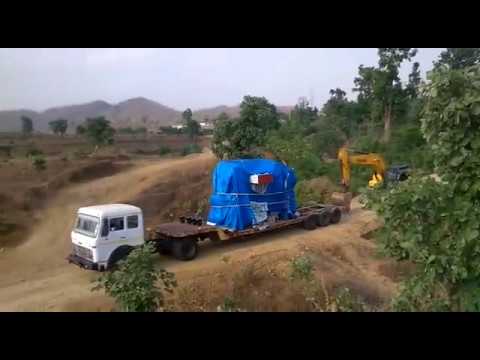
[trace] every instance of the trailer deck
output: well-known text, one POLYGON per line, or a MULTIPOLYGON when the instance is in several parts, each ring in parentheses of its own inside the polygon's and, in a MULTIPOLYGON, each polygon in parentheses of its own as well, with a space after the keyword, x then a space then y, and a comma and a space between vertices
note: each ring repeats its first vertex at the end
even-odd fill
POLYGON ((152 241, 161 253, 168 254, 172 252, 175 257, 181 260, 189 260, 194 258, 198 251, 197 242, 207 239, 214 241, 248 237, 262 234, 301 225, 308 230, 314 230, 317 226, 321 227, 340 222, 341 212, 340 207, 334 205, 314 204, 315 205, 299 208, 298 211, 299 215, 292 219, 267 222, 239 231, 232 231, 210 225, 204 225, 202 221, 197 218, 192 218, 182 217, 180 222, 175 222, 165 223, 157 226, 151 235, 149 241, 152 241))

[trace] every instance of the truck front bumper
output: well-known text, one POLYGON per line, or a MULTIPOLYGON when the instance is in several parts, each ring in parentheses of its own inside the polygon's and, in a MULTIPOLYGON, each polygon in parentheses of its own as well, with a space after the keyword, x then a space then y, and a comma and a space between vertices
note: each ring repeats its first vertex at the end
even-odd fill
POLYGON ((99 270, 98 264, 91 261, 87 259, 81 257, 75 254, 70 254, 67 258, 67 259, 69 263, 73 263, 85 269, 92 270, 99 270))

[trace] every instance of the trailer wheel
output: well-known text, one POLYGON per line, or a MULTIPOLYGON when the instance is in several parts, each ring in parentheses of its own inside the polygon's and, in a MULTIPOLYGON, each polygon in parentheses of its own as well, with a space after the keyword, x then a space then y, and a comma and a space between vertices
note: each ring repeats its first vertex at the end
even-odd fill
POLYGON ((311 215, 304 219, 302 224, 304 229, 308 230, 312 230, 316 229, 317 225, 317 216, 315 215, 311 215))
POLYGON ((323 227, 328 225, 331 221, 331 214, 327 211, 323 211, 323 212, 316 214, 316 220, 317 226, 323 227))
POLYGON ((180 260, 185 261, 192 260, 197 256, 198 250, 198 245, 196 239, 183 239, 179 240, 175 240, 172 245, 172 250, 174 257, 180 260))
POLYGON ((341 210, 338 208, 334 208, 330 214, 330 223, 332 224, 336 224, 340 221, 341 217, 341 210))

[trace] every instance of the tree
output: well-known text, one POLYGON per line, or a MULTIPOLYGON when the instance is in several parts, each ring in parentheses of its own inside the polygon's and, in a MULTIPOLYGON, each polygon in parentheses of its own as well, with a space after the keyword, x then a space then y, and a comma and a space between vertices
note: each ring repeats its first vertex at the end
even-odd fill
POLYGON ((197 121, 192 118, 193 114, 190 108, 187 108, 182 114, 183 122, 185 127, 185 131, 191 140, 194 140, 200 133, 200 129, 201 129, 200 125, 197 121))
POLYGON ((223 112, 222 112, 216 117, 218 118, 213 119, 213 121, 214 127, 217 123, 222 122, 230 119, 227 113, 223 112))
POLYGON ((259 156, 259 148, 264 145, 267 132, 271 130, 278 129, 280 125, 279 118, 276 107, 263 97, 259 97, 245 96, 240 106, 240 117, 236 119, 223 118, 215 121, 215 127, 212 144, 212 148, 217 157, 222 158, 237 158, 259 156))
POLYGON ((274 155, 274 157, 281 161, 285 161, 291 167, 295 168, 297 176, 302 179, 308 179, 320 175, 321 166, 321 162, 319 158, 313 150, 313 147, 309 139, 304 137, 304 129, 298 121, 289 120, 277 130, 273 130, 269 131, 262 147, 274 155))
POLYGON ((290 119, 299 123, 301 127, 305 128, 304 133, 308 135, 311 131, 312 124, 317 120, 318 116, 318 109, 311 106, 306 98, 300 98, 298 102, 293 109, 290 114, 290 119))
POLYGON ((263 137, 268 130, 276 129, 280 126, 278 113, 275 106, 268 102, 267 98, 261 97, 245 96, 240 106, 240 118, 244 125, 248 125, 257 127, 263 137))
POLYGON ((323 106, 319 120, 315 125, 317 132, 327 131, 331 133, 331 130, 336 129, 343 133, 343 138, 347 139, 353 136, 355 130, 363 119, 364 114, 361 110, 360 103, 349 101, 346 96, 346 92, 339 88, 329 90, 330 98, 323 106))
POLYGON ((419 69, 420 65, 418 62, 414 62, 413 64, 411 73, 409 75, 409 79, 408 83, 406 87, 406 92, 408 96, 412 99, 416 99, 418 96, 419 87, 421 82, 420 71, 419 69))
POLYGON ((399 76, 399 69, 402 62, 406 60, 410 61, 416 54, 417 50, 410 48, 379 48, 378 53, 379 57, 378 68, 359 66, 359 76, 354 81, 356 86, 353 90, 359 92, 359 97, 361 101, 367 101, 371 109, 371 114, 373 119, 382 118, 384 127, 383 141, 387 143, 390 139, 392 122, 396 114, 400 111, 400 107, 404 104, 404 93, 399 76))
POLYGON ((22 116, 21 118, 22 124, 22 132, 25 136, 29 136, 32 134, 33 130, 33 124, 32 119, 26 116, 22 116))
POLYGON ((51 121, 49 122, 49 126, 53 133, 55 134, 59 134, 62 136, 65 134, 68 127, 68 121, 64 119, 56 119, 58 120, 51 121))
POLYGON ((447 48, 447 50, 442 52, 439 56, 439 60, 436 62, 434 62, 434 67, 437 69, 443 65, 445 65, 452 69, 460 69, 474 65, 479 64, 480 62, 480 48, 447 48))
POLYGON ((154 247, 149 242, 143 246, 135 249, 128 255, 126 259, 119 262, 117 268, 111 271, 105 273, 97 279, 97 284, 92 290, 104 289, 106 293, 114 298, 122 311, 131 312, 153 312, 165 305, 165 292, 171 293, 177 285, 174 274, 162 269, 160 270, 156 269, 153 257, 154 247), (161 287, 156 286, 159 279, 161 282, 161 287))
POLYGON ((190 108, 187 108, 182 114, 182 118, 185 124, 186 123, 192 119, 193 114, 190 108))
POLYGON ((76 134, 82 136, 80 135, 84 135, 86 133, 86 129, 85 126, 84 126, 80 124, 76 128, 76 134))
POLYGON ((480 311, 480 229, 478 221, 480 214, 480 109, 480 64, 462 69, 453 69, 449 67, 440 67, 428 74, 429 82, 424 90, 425 104, 422 121, 422 132, 434 155, 435 167, 440 180, 436 181, 429 177, 414 177, 384 192, 370 192, 369 204, 382 216, 385 224, 381 232, 380 242, 386 253, 400 259, 409 259, 417 264, 418 274, 406 283, 394 306, 401 310, 433 310, 480 311))
POLYGON ((103 117, 98 117, 96 118, 86 118, 86 124, 85 133, 87 137, 93 144, 97 145, 103 145, 112 144, 114 140, 113 137, 115 130, 110 126, 110 122, 103 117))

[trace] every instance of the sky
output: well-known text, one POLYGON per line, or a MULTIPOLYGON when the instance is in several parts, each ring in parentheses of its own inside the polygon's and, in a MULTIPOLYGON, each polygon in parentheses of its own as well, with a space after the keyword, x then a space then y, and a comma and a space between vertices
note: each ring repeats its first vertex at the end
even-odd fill
MULTIPOLYGON (((135 97, 144 97, 178 110, 183 110, 188 107, 194 110, 221 105, 235 105, 240 103, 244 95, 263 96, 276 105, 295 105, 300 97, 306 97, 319 107, 329 98, 329 89, 341 87, 352 100, 356 97, 351 91, 354 77, 358 74, 358 65, 372 66, 378 63, 377 49, 371 48, 253 48, 216 48, 162 49, 145 48, 122 49, 104 48, 81 48, 26 49, 16 48, 12 49, 0 49, 0 110, 27 109, 42 111, 50 107, 77 104, 98 100, 116 103, 135 97)), ((432 67, 432 63, 444 49, 434 48, 419 48, 414 60, 419 62, 423 77, 432 67)), ((407 80, 412 64, 407 62, 401 68, 402 79, 407 80)))

